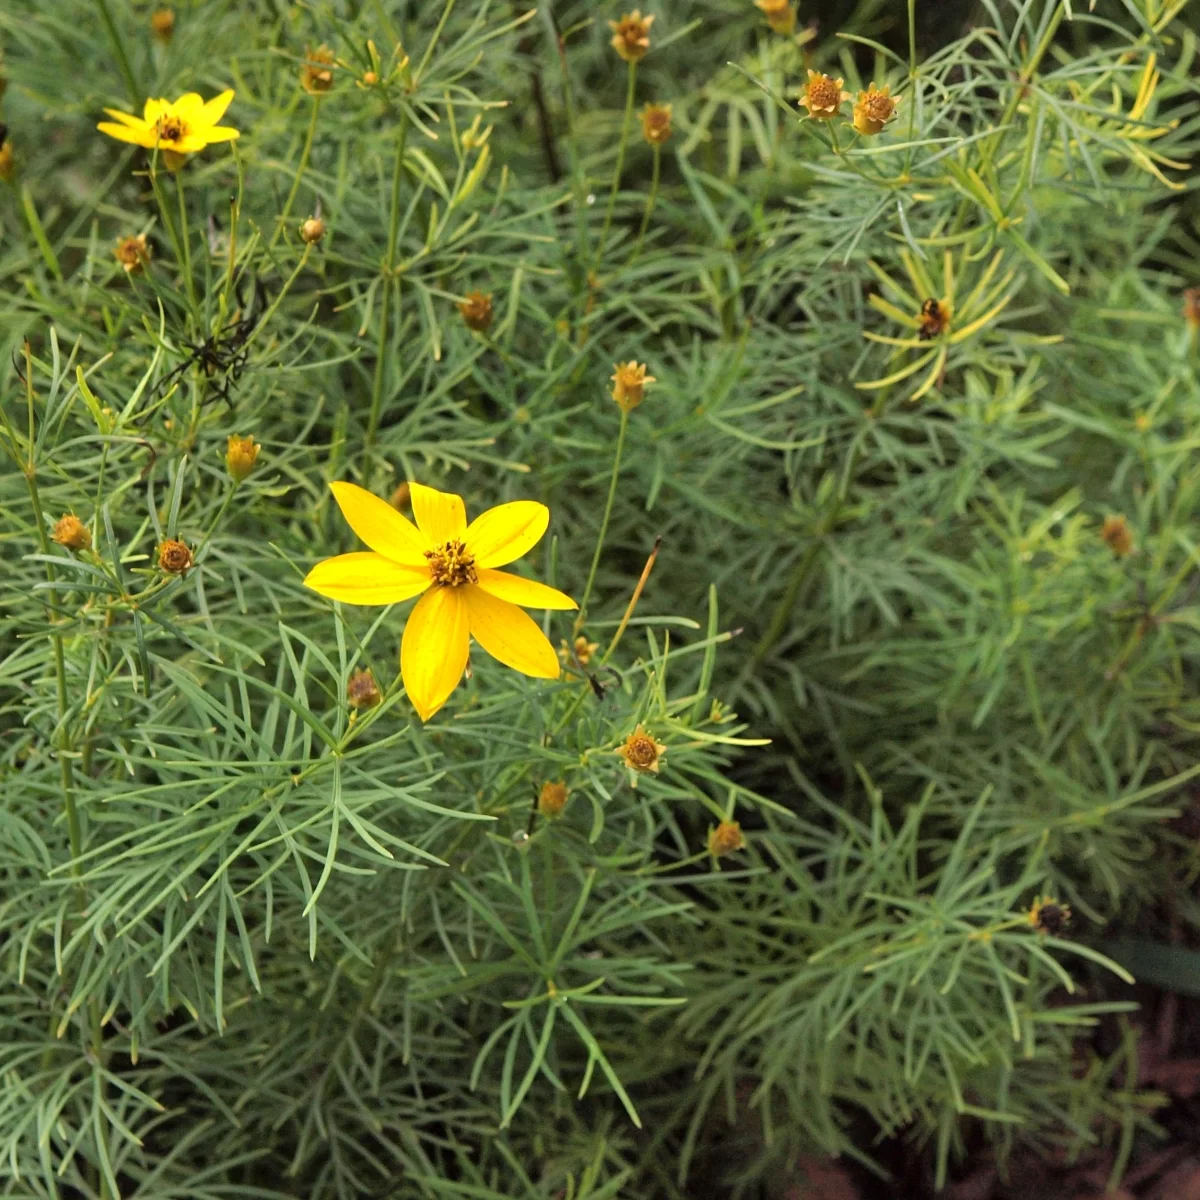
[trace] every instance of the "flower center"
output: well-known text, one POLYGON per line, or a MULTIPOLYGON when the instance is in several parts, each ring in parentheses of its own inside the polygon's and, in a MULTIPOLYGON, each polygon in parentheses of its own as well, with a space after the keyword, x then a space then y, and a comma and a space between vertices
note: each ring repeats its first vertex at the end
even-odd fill
POLYGON ((894 102, 890 97, 879 94, 868 95, 865 105, 868 115, 875 121, 885 121, 891 116, 894 109, 894 102))
POLYGON ((156 129, 159 141, 177 143, 187 135, 187 126, 180 118, 173 116, 159 118, 156 123, 156 129))
POLYGON ((441 546, 424 552, 429 564, 430 573, 434 583, 440 586, 458 586, 476 583, 478 578, 474 558, 462 541, 448 541, 441 546))
POLYGON ((644 734, 630 737, 627 742, 626 753, 629 760, 635 765, 641 767, 651 766, 658 758, 657 747, 653 739, 644 734))
POLYGON ((841 91, 834 81, 826 76, 810 81, 808 97, 813 107, 820 109, 835 109, 840 105, 841 91))

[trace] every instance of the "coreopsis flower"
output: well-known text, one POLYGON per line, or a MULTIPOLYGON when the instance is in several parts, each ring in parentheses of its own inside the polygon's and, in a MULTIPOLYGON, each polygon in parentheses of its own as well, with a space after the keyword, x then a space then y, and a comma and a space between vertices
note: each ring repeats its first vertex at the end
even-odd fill
POLYGON ((352 674, 347 683, 347 702, 351 708, 357 710, 375 707, 382 701, 382 695, 370 669, 359 669, 352 674))
POLYGON ((186 93, 177 100, 147 99, 142 118, 114 109, 103 110, 115 121, 98 123, 97 129, 120 141, 163 151, 168 167, 175 169, 185 161, 187 155, 200 151, 210 144, 234 140, 241 135, 237 129, 218 124, 236 93, 229 88, 206 102, 197 92, 186 93))
POLYGON ((714 857, 720 857, 745 849, 746 842, 739 823, 731 820, 722 820, 718 825, 709 830, 707 842, 710 854, 714 857))
POLYGON ((553 819, 561 815, 567 803, 569 792, 564 782, 560 781, 554 782, 548 781, 542 785, 538 797, 537 808, 540 815, 546 818, 553 819))
POLYGON ((467 293, 463 300, 459 302, 458 307, 464 322, 470 329, 480 332, 486 332, 491 326, 493 319, 492 295, 474 290, 467 293))
POLYGON ((1200 288, 1192 287, 1185 290, 1183 294, 1183 311, 1185 320, 1190 328, 1194 330, 1200 329, 1200 288))
POLYGON ((314 216, 305 220, 300 227, 300 237, 306 244, 311 245, 319 243, 324 238, 326 231, 326 224, 320 217, 314 216))
POLYGON ((329 599, 360 605, 388 605, 421 596, 406 622, 401 647, 401 673, 408 696, 422 721, 428 721, 447 701, 465 672, 472 638, 489 654, 511 668, 534 678, 557 679, 561 668, 555 651, 537 624, 518 606, 558 610, 576 609, 576 602, 555 588, 497 569, 522 557, 541 539, 549 523, 549 509, 535 501, 515 501, 487 510, 468 524, 462 498, 414 482, 409 485, 416 525, 381 498, 345 481, 330 484, 345 519, 370 550, 341 555, 316 564, 303 583, 329 599))
POLYGON ((853 126, 863 136, 870 136, 878 134, 892 117, 899 102, 899 98, 890 96, 888 86, 878 90, 873 81, 867 90, 859 92, 853 111, 853 126))
POLYGON ((336 60, 334 55, 327 45, 323 44, 315 49, 306 48, 306 56, 300 70, 300 80, 302 88, 310 95, 321 96, 328 92, 333 86, 333 70, 336 60))
POLYGON ((614 364, 615 372, 611 379, 613 384, 612 399, 627 413, 642 403, 645 386, 656 382, 656 378, 647 375, 647 366, 632 361, 614 364))
POLYGON ((659 773, 660 763, 667 750, 665 745, 658 742, 639 724, 625 740, 616 752, 631 770, 640 773, 659 773))
POLYGON ((648 103, 644 107, 641 114, 642 129, 644 140, 652 146, 661 146, 668 141, 672 133, 672 104, 652 104, 648 103))
POLYGON ((156 10, 150 14, 150 25, 153 33, 160 41, 169 42, 173 36, 176 22, 175 12, 170 8, 164 7, 156 10))
POLYGON ((1134 546, 1134 540, 1132 532, 1125 517, 1121 515, 1107 515, 1104 520, 1101 531, 1101 538, 1109 547, 1116 558, 1123 558, 1132 553, 1134 546))
POLYGON ((560 643, 559 658, 566 664, 573 659, 581 666, 587 666, 593 656, 599 648, 599 644, 588 641, 583 635, 575 637, 573 646, 569 646, 565 640, 560 643))
POLYGON ((52 534, 52 538, 56 543, 74 551, 89 549, 92 544, 91 534, 87 526, 74 514, 65 514, 55 523, 52 534))
POLYGON ((243 482, 253 470, 261 447, 252 436, 241 437, 231 434, 228 438, 225 462, 229 475, 237 482, 243 482))
POLYGON ((790 0, 755 0, 755 4, 763 13, 770 27, 774 32, 784 35, 790 35, 794 32, 796 23, 796 12, 790 0))
POLYGON ((158 559, 160 568, 168 573, 179 574, 184 573, 192 567, 194 562, 192 551, 182 540, 172 539, 167 539, 160 545, 158 559))
POLYGON ((151 260, 151 248, 144 234, 119 238, 114 251, 114 255, 127 274, 139 273, 151 260))
POLYGON ((1072 915, 1070 907, 1059 903, 1051 896, 1036 897, 1028 912, 1029 923, 1043 935, 1058 936, 1062 934, 1071 921, 1072 915))
POLYGON ((808 109, 808 116, 815 120, 829 120, 837 115, 842 104, 851 98, 851 94, 843 89, 844 80, 840 78, 835 80, 829 76, 809 69, 807 81, 800 95, 799 103, 808 109))
POLYGON ((619 21, 608 21, 613 34, 610 44, 624 61, 634 63, 641 61, 650 49, 649 30, 655 19, 653 15, 642 17, 640 10, 636 9, 621 17, 619 21))

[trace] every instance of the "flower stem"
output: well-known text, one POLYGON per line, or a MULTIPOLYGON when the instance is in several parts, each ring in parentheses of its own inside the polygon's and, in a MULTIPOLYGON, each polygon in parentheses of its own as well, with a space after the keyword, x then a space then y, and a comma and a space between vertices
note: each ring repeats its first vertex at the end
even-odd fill
POLYGON ((661 146, 656 144, 653 149, 653 162, 651 186, 648 194, 645 208, 633 256, 634 261, 639 257, 651 217, 655 207, 660 180, 661 162, 661 146))
POLYGON ((320 104, 319 97, 313 96, 310 118, 300 159, 291 188, 270 243, 269 248, 273 247, 285 227, 290 214, 311 155, 320 104))
POLYGON ((635 93, 636 70, 637 62, 628 62, 627 93, 620 143, 603 227, 596 251, 596 262, 602 261, 604 253, 607 236, 610 229, 624 164, 625 156, 631 128, 635 93))
POLYGON ((124 48, 124 44, 115 27, 106 0, 96 0, 101 19, 113 47, 119 69, 123 77, 132 105, 137 108, 141 101, 140 93, 124 48))
POLYGON ((190 304, 198 319, 199 315, 192 271, 192 264, 190 246, 190 233, 183 176, 183 167, 174 172, 177 190, 179 210, 179 244, 182 256, 182 262, 190 304))
POLYGON ((575 634, 582 628, 586 617, 587 606, 593 586, 609 523, 614 502, 628 423, 629 413, 622 408, 620 425, 613 463, 612 471, 605 509, 591 565, 575 623, 575 634))

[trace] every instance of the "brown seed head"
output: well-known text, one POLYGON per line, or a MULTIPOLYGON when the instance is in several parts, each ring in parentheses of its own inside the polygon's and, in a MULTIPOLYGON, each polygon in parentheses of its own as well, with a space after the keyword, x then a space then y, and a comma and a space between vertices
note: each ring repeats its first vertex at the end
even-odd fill
POLYGON ((859 93, 853 112, 853 123, 856 130, 865 137, 880 133, 885 124, 894 114, 899 100, 890 96, 888 86, 878 90, 873 81, 867 90, 859 93))
POLYGON ((470 329, 480 332, 487 332, 493 320, 492 295, 474 290, 467 293, 463 300, 459 302, 458 307, 464 322, 470 329))
POLYGON ((641 61, 650 49, 649 31, 655 16, 642 17, 640 10, 635 10, 621 17, 619 21, 608 21, 613 34, 610 44, 624 61, 634 63, 641 61))
POLYGON ((628 736, 616 753, 622 757, 628 767, 635 771, 658 773, 661 760, 667 749, 665 745, 659 743, 639 724, 633 733, 628 736))
POLYGON ((447 542, 435 549, 423 552, 429 564, 431 577, 435 585, 454 587, 476 583, 478 578, 474 557, 468 551, 463 542, 455 540, 447 542))
POLYGON ((371 671, 367 668, 354 671, 347 682, 347 701, 350 707, 357 710, 373 708, 381 702, 382 696, 371 671))
POLYGON ((401 482, 395 489, 390 499, 390 503, 392 507, 398 510, 403 510, 409 506, 411 489, 408 482, 401 482))
POLYGON ((625 412, 629 412, 642 403, 645 386, 656 382, 655 377, 648 376, 646 364, 641 365, 632 360, 624 364, 620 363, 614 364, 615 372, 611 379, 613 385, 612 398, 625 412))
POLYGON ((1105 517, 1101 531, 1101 538, 1109 547, 1116 558, 1123 558, 1132 553, 1134 546, 1134 540, 1132 532, 1125 517, 1121 515, 1110 515, 1105 517))
POLYGON ((794 32, 796 23, 796 11, 790 0, 755 0, 755 4, 764 14, 771 29, 775 32, 789 37, 794 32))
POLYGON ((306 49, 306 58, 301 67, 300 78, 301 85, 306 92, 314 96, 322 96, 333 87, 333 68, 335 64, 335 56, 328 46, 323 44, 314 50, 310 48, 306 49))
POLYGON ((708 836, 708 850, 715 857, 720 857, 744 849, 746 843, 738 821, 723 820, 715 827, 710 829, 708 836))
POLYGON ((326 226, 322 218, 313 216, 303 222, 300 228, 300 237, 306 244, 311 245, 318 243, 324 238, 326 231, 326 226))
POLYGON ((139 273, 150 261, 152 252, 149 244, 144 234, 119 238, 114 251, 114 255, 127 274, 139 273))
POLYGON ((1186 322, 1193 330, 1200 329, 1200 287, 1186 288, 1183 294, 1183 311, 1186 322))
POLYGON ((9 182, 14 178, 16 164, 12 142, 6 139, 0 147, 0 181, 9 182))
POLYGON ((247 478, 254 468, 261 446, 257 444, 252 436, 241 437, 232 435, 228 437, 225 461, 227 469, 231 477, 239 482, 247 478))
POLYGON ((641 113, 642 132, 645 141, 654 146, 660 146, 666 143, 672 134, 672 104, 646 104, 641 113))
POLYGON ((542 785, 539 794, 537 804, 538 811, 541 816, 552 819, 561 815, 567 803, 569 792, 564 782, 560 781, 553 782, 548 781, 542 785))
POLYGON ((1029 923, 1042 934, 1052 936, 1060 936, 1071 922, 1072 914, 1070 906, 1058 903, 1051 895, 1035 898, 1028 912, 1029 923))
POLYGON ((161 544, 159 551, 159 565, 161 569, 169 573, 182 574, 192 567, 194 561, 192 551, 182 540, 168 539, 161 544))
POLYGON ((152 12, 150 18, 150 24, 153 34, 163 42, 170 42, 175 29, 176 19, 175 12, 170 8, 163 7, 152 12))
POLYGON ((849 93, 843 90, 844 80, 840 78, 835 80, 827 75, 815 72, 809 69, 807 81, 800 95, 800 104, 807 108, 809 117, 816 120, 827 120, 836 116, 842 104, 851 98, 849 93))
POLYGON ((66 514, 56 522, 52 534, 52 538, 56 543, 74 551, 84 550, 90 548, 92 544, 91 533, 85 524, 76 516, 72 514, 66 514))

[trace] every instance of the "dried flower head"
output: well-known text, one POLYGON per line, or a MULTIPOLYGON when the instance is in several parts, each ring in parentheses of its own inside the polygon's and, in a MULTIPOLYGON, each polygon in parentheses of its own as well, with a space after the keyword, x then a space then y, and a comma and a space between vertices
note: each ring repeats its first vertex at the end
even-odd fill
POLYGON ((113 253, 127 274, 139 273, 151 260, 151 248, 144 234, 119 238, 113 253))
POLYGON ((309 245, 317 244, 324 238, 326 231, 326 225, 319 216, 307 218, 302 224, 299 231, 302 241, 309 245))
POLYGON ((56 543, 74 551, 84 550, 90 548, 92 544, 91 533, 85 524, 74 514, 64 514, 55 524, 52 534, 52 538, 56 543))
POLYGON ((708 839, 708 847, 710 854, 717 858, 745 849, 746 842, 739 823, 735 821, 722 820, 717 826, 709 830, 708 839))
POLYGON ((300 81, 302 88, 310 95, 321 96, 327 93, 333 86, 333 69, 336 61, 333 53, 328 46, 323 44, 315 49, 306 48, 305 60, 301 66, 300 81))
POLYGON ((944 301, 928 298, 922 304, 919 316, 918 335, 919 340, 931 340, 944 334, 949 330, 951 313, 950 306, 944 301))
POLYGON ((539 814, 545 818, 553 819, 561 815, 567 803, 569 793, 564 781, 548 781, 541 786, 538 798, 537 807, 539 814))
POLYGON ((771 29, 777 33, 789 36, 794 32, 796 23, 796 11, 790 0, 755 0, 755 4, 763 13, 771 29))
POLYGON ((853 126, 863 136, 870 136, 880 133, 887 121, 891 119, 899 102, 899 98, 890 96, 888 86, 878 90, 873 81, 867 90, 859 93, 853 111, 853 126))
POLYGON ((672 133, 672 106, 668 104, 648 104, 644 106, 641 115, 642 129, 644 140, 652 146, 661 146, 668 141, 672 133))
POLYGON ((241 437, 231 434, 228 438, 225 461, 228 472, 232 478, 239 482, 247 478, 254 468, 261 446, 257 444, 252 436, 241 437))
POLYGON ((1200 329, 1200 287, 1192 287, 1185 290, 1183 294, 1183 314, 1188 325, 1192 330, 1200 329))
POLYGON ((14 178, 16 163, 12 143, 8 140, 4 140, 0 147, 0 181, 9 182, 14 178))
POLYGON ((562 641, 559 652, 560 659, 566 664, 574 661, 585 668, 599 648, 599 644, 590 642, 583 635, 575 637, 573 645, 569 647, 566 641, 562 641))
POLYGON ((391 496, 389 502, 391 507, 397 510, 402 510, 410 506, 411 489, 409 483, 406 481, 398 484, 391 496))
POLYGON ((192 551, 182 540, 168 539, 163 542, 159 549, 159 565, 162 570, 171 573, 181 574, 191 568, 194 562, 192 551))
POLYGON ((661 759, 668 749, 665 745, 658 742, 639 724, 625 740, 616 752, 630 769, 637 772, 659 773, 661 759))
POLYGON ((493 318, 492 298, 490 294, 474 290, 467 293, 463 300, 459 302, 458 307, 465 324, 471 329, 480 332, 486 332, 492 324, 493 318))
POLYGON ((651 16, 642 17, 640 10, 636 9, 621 17, 619 21, 610 21, 609 26, 614 32, 610 43, 619 56, 625 61, 631 63, 639 62, 650 49, 649 30, 655 18, 651 16))
POLYGON ((173 36, 176 22, 176 15, 172 8, 163 7, 152 12, 150 16, 150 24, 153 35, 163 42, 169 42, 173 36))
POLYGON ((852 97, 843 88, 844 80, 840 78, 835 80, 829 76, 809 69, 807 82, 801 92, 799 103, 808 109, 808 116, 815 120, 829 120, 837 115, 841 105, 852 97))
POLYGON ((1042 934, 1052 936, 1060 936, 1071 921, 1072 915, 1070 907, 1059 903, 1051 896, 1036 897, 1028 912, 1029 923, 1042 934))
POLYGON ((355 710, 373 708, 381 702, 382 696, 370 669, 359 669, 352 673, 347 683, 347 703, 355 710))
POLYGON ((641 365, 632 360, 626 363, 614 364, 615 372, 611 379, 613 384, 612 399, 627 413, 642 403, 645 386, 656 382, 655 377, 648 376, 646 364, 641 365))
POLYGON ((1132 532, 1125 517, 1121 515, 1110 515, 1105 517, 1101 531, 1101 538, 1109 547, 1117 558, 1123 558, 1132 553, 1134 546, 1134 540, 1132 532))

